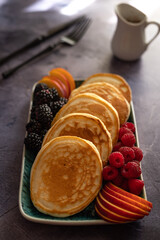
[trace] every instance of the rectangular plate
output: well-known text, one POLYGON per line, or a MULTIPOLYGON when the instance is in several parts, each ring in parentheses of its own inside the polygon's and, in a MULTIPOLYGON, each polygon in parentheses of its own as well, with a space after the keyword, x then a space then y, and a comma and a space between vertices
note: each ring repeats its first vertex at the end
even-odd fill
MULTIPOLYGON (((24 145, 23 150, 22 163, 21 176, 19 194, 19 205, 20 211, 24 218, 25 218, 30 221, 42 223, 46 224, 63 225, 88 225, 109 224, 113 224, 103 220, 96 214, 94 206, 95 202, 94 200, 88 207, 87 207, 82 211, 79 213, 69 217, 65 218, 59 218, 50 216, 42 213, 37 210, 33 205, 30 196, 30 173, 32 165, 34 161, 35 157, 32 153, 26 150, 24 145)), ((139 146, 138 136, 135 116, 133 104, 131 101, 131 110, 130 115, 128 121, 133 122, 135 125, 136 130, 135 134, 136 138, 136 146, 139 146)), ((147 199, 146 194, 145 188, 144 187, 141 196, 145 199, 147 199)), ((29 122, 30 116, 30 111, 32 107, 32 100, 31 98, 29 113, 28 120, 29 122)), ((76 83, 77 88, 82 82, 82 80, 77 80, 76 83)), ((34 84, 32 92, 33 92, 36 84, 34 84)), ((143 178, 141 174, 141 179, 143 178)))

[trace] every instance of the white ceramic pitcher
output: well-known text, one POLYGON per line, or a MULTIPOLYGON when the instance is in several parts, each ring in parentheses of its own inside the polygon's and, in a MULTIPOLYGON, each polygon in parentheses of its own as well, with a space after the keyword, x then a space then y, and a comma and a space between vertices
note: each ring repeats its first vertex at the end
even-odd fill
POLYGON ((157 37, 160 31, 160 24, 156 22, 152 21, 151 22, 147 22, 147 18, 145 14, 140 11, 129 4, 121 3, 116 6, 115 12, 117 16, 118 20, 117 27, 113 37, 111 45, 113 53, 115 56, 123 60, 130 61, 138 59, 143 53, 147 48, 152 41, 157 37), (157 26, 157 31, 150 41, 147 44, 145 41, 145 29, 149 24, 153 24, 157 26))

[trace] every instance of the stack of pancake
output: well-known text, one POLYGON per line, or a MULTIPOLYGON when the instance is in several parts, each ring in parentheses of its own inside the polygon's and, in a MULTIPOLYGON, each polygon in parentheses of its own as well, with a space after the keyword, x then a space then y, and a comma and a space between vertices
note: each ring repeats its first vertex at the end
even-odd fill
POLYGON ((47 214, 58 217, 66 217, 79 212, 85 208, 96 196, 101 188, 102 180, 102 169, 107 163, 109 154, 111 153, 113 147, 117 142, 120 125, 126 122, 130 113, 131 89, 125 80, 119 75, 105 73, 103 74, 95 74, 86 79, 80 87, 72 91, 68 103, 62 107, 53 120, 51 127, 44 138, 42 147, 36 158, 32 168, 30 181, 31 199, 35 207, 40 211, 47 214))

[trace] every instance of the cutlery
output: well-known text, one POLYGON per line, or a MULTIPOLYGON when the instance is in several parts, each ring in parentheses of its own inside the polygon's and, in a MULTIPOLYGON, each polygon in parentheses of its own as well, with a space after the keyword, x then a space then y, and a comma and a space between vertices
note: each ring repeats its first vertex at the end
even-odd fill
POLYGON ((50 52, 56 48, 58 46, 68 45, 69 46, 74 46, 82 37, 86 31, 89 26, 91 22, 91 19, 87 17, 83 16, 80 20, 78 20, 72 30, 68 35, 64 36, 61 37, 60 40, 52 45, 50 45, 43 50, 38 53, 27 60, 18 65, 13 68, 6 71, 2 73, 2 77, 5 78, 9 77, 11 75, 23 66, 31 61, 44 54, 50 52))
POLYGON ((67 29, 73 25, 79 20, 83 17, 81 16, 79 17, 74 19, 66 23, 64 23, 58 26, 51 29, 45 34, 43 34, 34 39, 30 42, 25 45, 21 48, 18 49, 11 53, 7 56, 4 57, 0 59, 0 65, 4 64, 6 62, 17 55, 31 48, 36 46, 50 38, 55 35, 67 29))

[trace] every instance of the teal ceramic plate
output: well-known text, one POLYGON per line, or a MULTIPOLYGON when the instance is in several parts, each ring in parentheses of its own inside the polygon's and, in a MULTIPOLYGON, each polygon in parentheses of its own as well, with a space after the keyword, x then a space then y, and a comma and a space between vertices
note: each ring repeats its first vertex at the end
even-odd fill
MULTIPOLYGON (((23 150, 22 163, 21 176, 19 194, 19 205, 20 211, 24 218, 25 218, 30 221, 42 223, 46 224, 63 225, 89 225, 108 224, 112 224, 110 223, 105 221, 99 218, 99 217, 96 213, 94 207, 95 201, 92 202, 89 206, 79 213, 69 217, 65 218, 58 218, 47 215, 40 212, 34 207, 30 198, 30 173, 32 165, 34 161, 35 157, 33 153, 28 151, 24 146, 23 150)), ((131 111, 129 119, 129 121, 134 123, 136 127, 136 122, 134 110, 133 103, 131 103, 131 111)), ((136 130, 135 136, 136 134, 136 145, 139 146, 138 135, 137 131, 136 130)), ((145 190, 144 188, 141 196, 146 199, 147 199, 145 190)), ((82 80, 77 80, 76 83, 77 88, 82 82, 82 80)), ((30 105, 29 113, 32 106, 32 99, 30 105)), ((34 91, 35 86, 34 84, 33 89, 34 91)), ((29 117, 30 119, 30 114, 29 117)), ((142 174, 141 177, 142 179, 142 174)), ((137 130, 137 126, 136 129, 137 130)))

